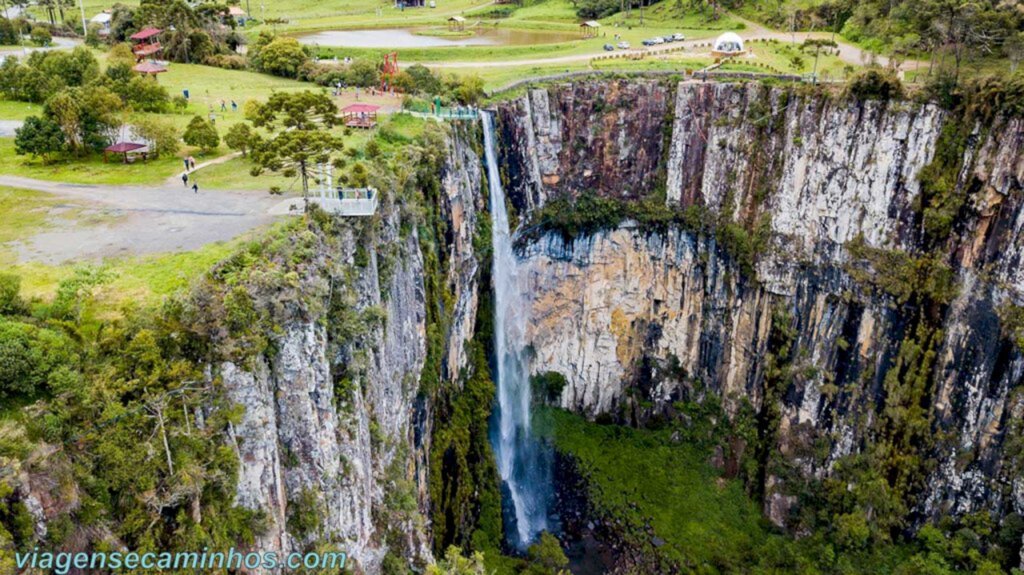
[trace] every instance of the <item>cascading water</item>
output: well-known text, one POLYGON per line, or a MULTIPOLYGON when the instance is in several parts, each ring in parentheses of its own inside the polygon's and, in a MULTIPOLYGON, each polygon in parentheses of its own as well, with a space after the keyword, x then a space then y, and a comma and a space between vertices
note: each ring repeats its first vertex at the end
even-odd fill
POLYGON ((524 291, 519 282, 518 262, 514 253, 504 192, 501 184, 496 155, 492 114, 484 112, 482 118, 492 221, 493 267, 492 274, 495 292, 495 350, 497 369, 498 407, 496 416, 498 424, 493 439, 500 474, 514 514, 515 529, 508 529, 511 544, 523 549, 543 531, 549 530, 548 517, 551 495, 551 453, 531 435, 531 392, 525 352, 525 332, 528 308, 522 296, 524 291))

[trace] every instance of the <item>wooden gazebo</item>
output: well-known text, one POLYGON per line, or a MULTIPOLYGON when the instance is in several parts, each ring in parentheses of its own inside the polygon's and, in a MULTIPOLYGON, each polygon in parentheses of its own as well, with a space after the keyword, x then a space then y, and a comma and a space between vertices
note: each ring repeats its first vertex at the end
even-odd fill
POLYGON ((134 155, 141 156, 144 162, 148 159, 148 146, 145 144, 130 142, 120 142, 104 148, 104 162, 108 162, 108 154, 122 154, 126 164, 131 162, 130 155, 134 155))
POLYGON ((155 78, 157 74, 164 73, 168 71, 167 67, 161 64, 151 61, 141 62, 133 67, 133 71, 134 71, 145 76, 152 76, 155 78))
POLYGON ((593 20, 589 21, 586 21, 580 24, 581 32, 582 30, 583 37, 588 38, 596 37, 598 35, 600 26, 601 26, 599 22, 593 20))
POLYGON ((465 28, 466 19, 461 16, 451 16, 448 20, 448 26, 449 30, 454 31, 463 31, 465 28))
POLYGON ((371 104, 358 103, 347 106, 341 110, 345 125, 354 128, 369 129, 375 127, 377 123, 377 113, 381 106, 371 104))

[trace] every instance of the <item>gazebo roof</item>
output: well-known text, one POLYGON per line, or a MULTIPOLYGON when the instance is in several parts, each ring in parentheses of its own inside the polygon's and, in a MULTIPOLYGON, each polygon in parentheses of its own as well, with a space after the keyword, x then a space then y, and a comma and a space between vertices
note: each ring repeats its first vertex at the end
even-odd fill
POLYGON ((132 68, 136 72, 146 74, 156 74, 163 73, 168 71, 166 67, 160 64, 153 62, 141 62, 132 68))
POLYGON ((133 52, 135 54, 139 56, 145 56, 149 55, 154 54, 162 50, 162 45, 158 42, 151 44, 146 44, 141 46, 133 52))
POLYGON ((126 153, 140 150, 147 147, 145 144, 130 142, 120 142, 104 148, 106 152, 117 153, 126 153))
POLYGON ((340 110, 344 113, 366 113, 375 112, 379 110, 380 106, 375 105, 371 104, 360 103, 358 104, 352 104, 340 110))
POLYGON ((590 21, 586 21, 580 24, 581 27, 597 28, 601 26, 599 22, 592 20, 590 21))
POLYGON ((136 40, 144 40, 153 37, 162 33, 162 30, 152 27, 147 27, 132 35, 129 39, 136 40))
POLYGON ((448 20, 448 21, 455 22, 465 22, 466 20, 464 17, 460 16, 451 16, 448 20))

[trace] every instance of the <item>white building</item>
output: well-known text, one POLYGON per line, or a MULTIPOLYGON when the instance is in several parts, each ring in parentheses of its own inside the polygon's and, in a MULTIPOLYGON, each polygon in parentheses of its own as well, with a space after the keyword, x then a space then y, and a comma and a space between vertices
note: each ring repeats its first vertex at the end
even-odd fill
POLYGON ((714 43, 713 52, 715 56, 731 56, 745 53, 744 41, 740 36, 732 32, 726 32, 717 38, 714 43))

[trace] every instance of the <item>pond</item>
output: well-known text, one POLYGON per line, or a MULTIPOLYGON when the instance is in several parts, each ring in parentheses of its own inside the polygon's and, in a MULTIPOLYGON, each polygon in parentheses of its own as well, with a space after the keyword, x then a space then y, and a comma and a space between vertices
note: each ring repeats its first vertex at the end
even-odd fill
POLYGON ((465 46, 496 46, 531 45, 564 42, 580 39, 579 35, 574 33, 486 27, 471 29, 472 34, 465 36, 450 36, 432 35, 431 32, 443 34, 443 30, 426 28, 372 29, 325 31, 298 36, 300 43, 330 47, 375 48, 423 48, 465 46))

